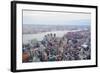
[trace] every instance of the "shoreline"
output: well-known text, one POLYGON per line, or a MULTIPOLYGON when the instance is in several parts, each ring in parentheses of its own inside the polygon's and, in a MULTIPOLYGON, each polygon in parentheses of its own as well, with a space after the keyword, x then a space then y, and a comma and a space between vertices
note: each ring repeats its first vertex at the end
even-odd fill
POLYGON ((36 40, 41 41, 45 35, 52 33, 54 34, 55 33, 57 37, 61 37, 68 33, 69 32, 73 32, 80 31, 82 30, 69 30, 71 31, 67 30, 63 30, 65 31, 54 31, 41 33, 35 34, 23 34, 22 37, 23 35, 22 42, 24 44, 30 43, 28 42, 33 39, 38 39, 36 40))

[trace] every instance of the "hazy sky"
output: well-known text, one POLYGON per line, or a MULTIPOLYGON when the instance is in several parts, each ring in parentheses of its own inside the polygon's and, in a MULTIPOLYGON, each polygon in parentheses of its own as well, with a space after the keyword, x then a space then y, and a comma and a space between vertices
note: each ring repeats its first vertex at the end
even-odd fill
POLYGON ((37 11, 23 11, 23 24, 32 24, 32 25, 36 24, 51 25, 90 25, 91 21, 91 14, 77 13, 71 13, 65 12, 67 13, 57 12, 51 12, 37 11))

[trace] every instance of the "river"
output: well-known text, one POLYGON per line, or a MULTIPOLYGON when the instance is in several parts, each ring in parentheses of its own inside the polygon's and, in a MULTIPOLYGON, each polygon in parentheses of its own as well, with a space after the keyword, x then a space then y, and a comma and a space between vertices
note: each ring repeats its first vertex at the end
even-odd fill
POLYGON ((23 43, 26 44, 31 40, 34 39, 38 39, 36 40, 41 41, 45 35, 52 33, 53 35, 55 33, 57 37, 61 37, 65 35, 63 34, 67 34, 67 32, 71 32, 80 31, 78 30, 69 30, 71 31, 67 30, 63 30, 65 31, 56 31, 46 32, 35 34, 23 34, 23 43))

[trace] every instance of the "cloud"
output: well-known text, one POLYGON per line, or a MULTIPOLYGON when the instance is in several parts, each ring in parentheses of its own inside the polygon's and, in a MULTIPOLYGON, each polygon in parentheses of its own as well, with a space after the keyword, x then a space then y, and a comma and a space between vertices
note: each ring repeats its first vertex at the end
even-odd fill
POLYGON ((69 13, 65 12, 67 13, 55 12, 50 12, 36 11, 23 11, 23 24, 33 24, 31 25, 37 24, 52 25, 58 25, 56 24, 63 25, 74 25, 72 24, 78 25, 83 24, 81 25, 86 24, 90 24, 91 22, 91 14, 76 13, 69 13))

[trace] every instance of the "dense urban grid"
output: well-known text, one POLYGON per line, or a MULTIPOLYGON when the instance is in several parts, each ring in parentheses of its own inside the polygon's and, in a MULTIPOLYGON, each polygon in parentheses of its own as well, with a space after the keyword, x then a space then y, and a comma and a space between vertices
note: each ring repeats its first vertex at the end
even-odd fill
POLYGON ((54 61, 65 61, 80 60, 87 60, 91 59, 91 40, 90 35, 91 37, 90 30, 79 30, 81 31, 69 32, 63 35, 63 37, 59 37, 55 34, 57 33, 52 33, 46 34, 42 40, 40 41, 39 41, 35 39, 31 40, 28 44, 23 44, 23 48, 22 59, 23 62, 39 62, 54 61))

